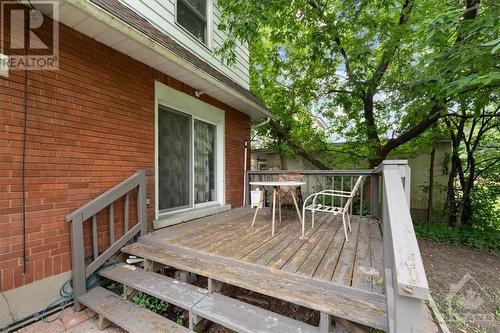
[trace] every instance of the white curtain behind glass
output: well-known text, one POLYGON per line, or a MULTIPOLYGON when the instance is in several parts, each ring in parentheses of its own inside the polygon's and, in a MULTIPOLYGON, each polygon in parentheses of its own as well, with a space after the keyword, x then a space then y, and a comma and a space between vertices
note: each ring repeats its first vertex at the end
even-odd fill
POLYGON ((194 167, 195 203, 202 203, 216 200, 215 185, 215 148, 216 126, 199 120, 194 120, 194 167))

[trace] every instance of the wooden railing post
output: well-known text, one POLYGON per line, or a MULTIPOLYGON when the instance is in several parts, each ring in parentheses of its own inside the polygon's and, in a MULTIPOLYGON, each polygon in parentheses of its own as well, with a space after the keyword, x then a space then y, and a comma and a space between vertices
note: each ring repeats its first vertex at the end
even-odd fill
POLYGON ((375 171, 381 174, 382 184, 382 215, 384 250, 385 292, 387 297, 389 333, 398 332, 425 332, 426 313, 425 308, 425 301, 429 295, 428 285, 415 234, 413 228, 410 213, 410 184, 411 173, 406 161, 385 161, 375 171))
POLYGON ((75 311, 79 311, 83 309, 83 306, 78 301, 78 297, 86 293, 86 284, 85 261, 85 255, 83 235, 83 214, 77 214, 71 222, 71 246, 72 252, 71 251, 72 266, 72 286, 74 302, 74 307, 75 311))
POLYGON ((124 245, 139 233, 144 236, 147 232, 146 195, 146 177, 144 169, 136 173, 91 201, 69 214, 64 218, 71 223, 71 249, 72 271, 72 283, 74 303, 75 310, 79 311, 83 308, 78 301, 79 297, 86 293, 86 279, 95 272, 124 245), (109 222, 110 242, 109 247, 100 254, 98 250, 97 227, 97 218, 96 214, 107 207, 109 207, 109 222), (125 219, 124 217, 125 230, 124 234, 116 241, 114 231, 114 202, 125 195, 125 219), (92 219, 92 230, 93 260, 86 268, 83 227, 83 222, 92 219), (138 223, 131 228, 128 225, 129 193, 137 188, 137 209, 138 223))
POLYGON ((400 173, 402 176, 403 185, 406 196, 407 201, 408 203, 408 207, 411 207, 411 169, 407 164, 405 165, 400 165, 399 170, 400 168, 400 173))
POLYGON ((245 172, 244 177, 244 194, 243 203, 244 207, 247 207, 249 204, 249 200, 251 195, 249 191, 249 177, 250 179, 249 171, 243 171, 245 172))
POLYGON ((139 178, 139 183, 137 197, 138 222, 141 226, 141 231, 140 233, 142 237, 147 234, 147 222, 146 199, 146 176, 144 170, 138 170, 139 178))
POLYGON ((372 174, 371 177, 370 189, 371 191, 371 216, 376 218, 380 218, 379 211, 379 180, 380 178, 378 174, 372 174))

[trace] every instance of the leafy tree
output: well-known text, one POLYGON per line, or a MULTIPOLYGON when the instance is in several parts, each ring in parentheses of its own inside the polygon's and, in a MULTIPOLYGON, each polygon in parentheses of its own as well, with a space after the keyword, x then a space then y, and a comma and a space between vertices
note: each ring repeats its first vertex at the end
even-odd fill
MULTIPOLYGON (((475 184, 488 178, 492 171, 499 170, 500 155, 499 148, 491 149, 499 136, 500 123, 498 83, 500 79, 497 53, 499 48, 499 17, 493 4, 476 0, 468 0, 465 4, 466 8, 459 23, 453 10, 437 14, 430 22, 427 33, 431 38, 433 48, 440 51, 429 56, 425 74, 435 86, 433 90, 447 100, 450 116, 443 119, 452 143, 451 167, 448 184, 448 201, 450 205, 450 225, 472 224, 473 219, 471 196, 475 184)), ((478 214, 481 207, 476 207, 478 214)))
POLYGON ((272 121, 267 133, 278 142, 284 142, 318 167, 331 167, 329 156, 340 153, 368 159, 370 166, 375 166, 391 152, 419 136, 440 119, 456 112, 454 98, 461 94, 498 87, 500 78, 493 54, 499 46, 495 1, 468 0, 463 3, 454 0, 352 1, 300 0, 218 0, 222 11, 222 22, 220 26, 229 36, 219 51, 227 62, 234 62, 236 41, 241 40, 248 43, 251 51, 251 89, 264 100, 277 117, 278 121, 272 121), (332 125, 328 132, 318 133, 311 122, 311 114, 325 117, 332 125), (476 43, 469 44, 471 21, 482 26, 479 50, 476 43), (350 141, 346 152, 328 144, 332 136, 350 141), (471 59, 476 55, 482 57, 466 64, 470 73, 463 73, 463 62, 471 59))
POLYGON ((283 143, 319 168, 331 168, 341 155, 345 161, 367 160, 372 168, 394 150, 415 150, 427 146, 447 132, 453 143, 448 193, 451 225, 473 222, 470 208, 474 185, 485 180, 494 171, 498 171, 498 149, 485 149, 498 139, 498 100, 500 81, 499 5, 493 0, 401 0, 397 1, 285 0, 218 0, 222 11, 222 27, 229 35, 219 52, 228 63, 234 62, 236 40, 248 42, 251 53, 251 89, 267 103, 277 119, 270 127, 258 129, 280 148, 283 143), (315 129, 311 118, 319 114, 332 125, 326 132, 320 132, 315 129), (345 140, 349 143, 340 147, 331 144, 332 138, 345 140))

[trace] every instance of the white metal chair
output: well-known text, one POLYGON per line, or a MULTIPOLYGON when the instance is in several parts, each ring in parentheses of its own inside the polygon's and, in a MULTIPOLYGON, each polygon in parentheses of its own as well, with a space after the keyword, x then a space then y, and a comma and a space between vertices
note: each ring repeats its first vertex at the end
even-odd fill
POLYGON ((350 224, 351 216, 350 209, 353 199, 364 180, 364 176, 359 176, 354 186, 351 191, 331 190, 325 190, 309 195, 304 202, 302 216, 302 237, 304 237, 305 229, 305 216, 306 210, 311 211, 312 224, 312 228, 314 228, 314 216, 316 211, 331 213, 335 215, 339 215, 342 214, 342 220, 346 241, 349 241, 346 226, 346 220, 347 218, 348 228, 351 232, 351 222, 350 224), (323 196, 331 196, 331 205, 324 205, 320 203, 316 203, 317 198, 323 196), (335 206, 335 197, 339 197, 342 204, 342 198, 347 198, 345 205, 340 204, 339 206, 335 206), (308 203, 312 198, 312 203, 308 204, 308 203))

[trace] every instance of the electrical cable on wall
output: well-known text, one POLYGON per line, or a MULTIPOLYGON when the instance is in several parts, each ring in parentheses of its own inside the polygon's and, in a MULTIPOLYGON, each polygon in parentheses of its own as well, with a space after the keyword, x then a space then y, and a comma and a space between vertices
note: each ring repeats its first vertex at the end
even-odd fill
MULTIPOLYGON (((23 248, 23 274, 27 274, 27 239, 26 230, 27 232, 26 223, 26 160, 27 138, 28 109, 28 88, 29 84, 28 77, 28 69, 27 64, 25 64, 24 75, 24 111, 23 134, 22 161, 22 206, 23 248)), ((29 42, 29 18, 24 20, 25 25, 24 30, 24 53, 26 60, 28 56, 29 42)), ((33 7, 30 0, 30 5, 33 10, 33 7)))

